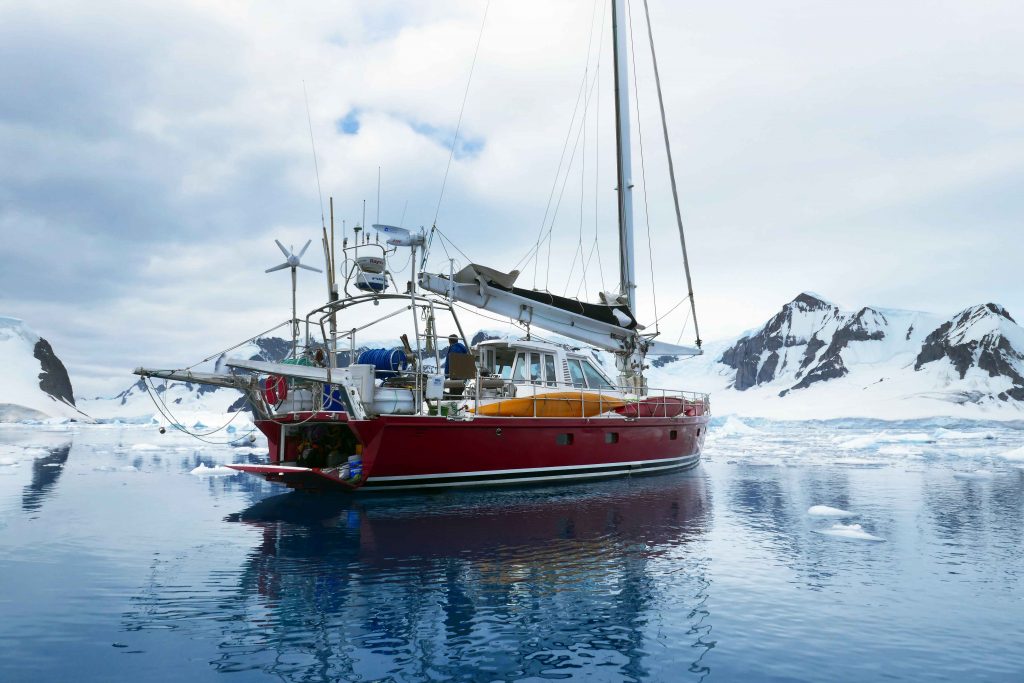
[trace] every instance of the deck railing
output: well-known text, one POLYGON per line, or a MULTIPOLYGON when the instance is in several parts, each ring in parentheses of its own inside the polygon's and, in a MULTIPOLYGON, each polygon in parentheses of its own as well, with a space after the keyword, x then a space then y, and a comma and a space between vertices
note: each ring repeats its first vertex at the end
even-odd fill
MULTIPOLYGON (((587 387, 575 383, 532 380, 515 380, 485 375, 468 380, 457 387, 453 380, 447 380, 444 398, 424 401, 421 394, 413 403, 425 407, 430 406, 434 415, 447 413, 449 419, 468 419, 483 418, 508 412, 520 413, 524 402, 530 404, 529 414, 516 416, 541 418, 554 417, 572 417, 630 419, 690 414, 705 415, 710 412, 709 395, 703 392, 647 387, 639 396, 631 386, 587 387), (557 410, 547 410, 555 403, 559 404, 562 414, 557 410), (505 410, 512 405, 517 406, 515 411, 505 410)), ((251 397, 259 411, 271 416, 293 413, 326 412, 323 384, 307 380, 293 381, 289 399, 276 406, 267 404, 261 391, 251 397)), ((414 393, 425 385, 425 381, 415 381, 415 373, 402 373, 388 381, 390 388, 399 387, 403 378, 414 393)), ((311 358, 325 347, 317 343, 307 347, 299 346, 297 357, 311 358)))

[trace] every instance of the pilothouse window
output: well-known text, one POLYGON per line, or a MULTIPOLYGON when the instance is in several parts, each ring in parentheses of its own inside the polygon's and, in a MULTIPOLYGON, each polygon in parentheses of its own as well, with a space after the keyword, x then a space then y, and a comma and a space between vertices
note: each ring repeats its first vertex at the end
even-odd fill
POLYGON ((555 365, 554 356, 546 353, 544 357, 545 363, 545 370, 547 382, 547 385, 552 386, 556 385, 557 381, 555 370, 555 365))
POLYGON ((581 388, 585 387, 585 381, 583 372, 580 361, 575 359, 570 359, 568 363, 572 385, 575 387, 581 388))
POLYGON ((536 382, 540 382, 542 378, 541 375, 541 354, 537 353, 531 353, 530 372, 530 380, 536 382))
POLYGON ((583 361, 583 370, 590 388, 603 389, 613 389, 613 387, 589 361, 583 361))
POLYGON ((515 368, 512 376, 513 381, 526 381, 526 353, 519 353, 517 356, 515 368))
POLYGON ((515 357, 514 351, 507 349, 500 349, 495 352, 494 359, 494 365, 493 372, 504 380, 508 380, 512 378, 512 373, 515 357))

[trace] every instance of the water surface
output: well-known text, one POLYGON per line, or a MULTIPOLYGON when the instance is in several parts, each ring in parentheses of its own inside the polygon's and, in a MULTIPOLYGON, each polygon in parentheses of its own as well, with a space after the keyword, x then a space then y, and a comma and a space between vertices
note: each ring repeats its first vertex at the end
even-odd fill
POLYGON ((580 485, 397 496, 332 496, 292 494, 250 476, 202 477, 190 474, 196 466, 260 460, 260 452, 201 443, 139 427, 3 427, 0 438, 0 680, 387 680, 816 681, 825 680, 1024 681, 1024 554, 1024 470, 999 455, 1021 445, 1023 432, 1011 426, 941 423, 742 423, 732 420, 712 431, 706 463, 693 472, 580 485), (849 540, 820 534, 838 524, 855 524, 884 542, 849 540), (812 505, 831 505, 856 515, 846 520, 808 515, 812 505))

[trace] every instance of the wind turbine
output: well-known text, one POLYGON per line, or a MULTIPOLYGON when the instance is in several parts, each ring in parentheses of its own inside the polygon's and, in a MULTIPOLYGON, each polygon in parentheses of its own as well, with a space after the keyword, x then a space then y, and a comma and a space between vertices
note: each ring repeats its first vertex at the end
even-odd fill
POLYGON ((320 273, 321 269, 302 264, 300 260, 313 240, 309 240, 296 256, 293 244, 290 249, 286 249, 282 243, 275 239, 276 244, 286 258, 285 262, 277 266, 268 269, 264 272, 269 273, 287 268, 291 269, 292 296, 293 312, 292 318, 293 336, 293 357, 297 356, 297 343, 299 331, 296 306, 297 273, 297 269, 301 268, 320 273))

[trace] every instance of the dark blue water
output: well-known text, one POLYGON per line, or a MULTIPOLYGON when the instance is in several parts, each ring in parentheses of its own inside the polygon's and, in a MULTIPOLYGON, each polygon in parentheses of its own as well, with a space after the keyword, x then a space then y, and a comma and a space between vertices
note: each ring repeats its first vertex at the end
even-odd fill
POLYGON ((201 477, 189 474, 194 467, 259 458, 242 452, 159 436, 141 428, 0 429, 0 680, 463 681, 548 680, 649 681, 1024 681, 1024 470, 996 456, 1016 443, 1021 432, 997 427, 962 436, 897 429, 809 425, 760 425, 761 433, 726 433, 709 444, 709 460, 695 472, 576 486, 380 497, 312 496, 288 493, 249 476, 201 477), (811 517, 806 510, 817 503, 849 509, 865 531, 886 540, 874 543, 822 535, 838 520, 811 517))

